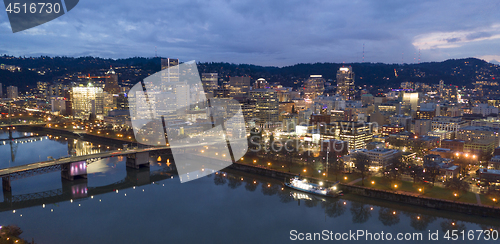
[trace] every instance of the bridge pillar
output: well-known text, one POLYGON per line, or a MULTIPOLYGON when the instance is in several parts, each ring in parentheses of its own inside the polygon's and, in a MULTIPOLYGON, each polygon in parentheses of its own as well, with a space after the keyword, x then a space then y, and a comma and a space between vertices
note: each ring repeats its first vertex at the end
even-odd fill
POLYGON ((6 191, 11 192, 11 183, 10 176, 4 176, 6 177, 2 177, 2 183, 4 193, 6 191))
POLYGON ((87 166, 85 161, 79 161, 81 162, 77 162, 69 163, 61 165, 61 177, 64 179, 72 181, 76 178, 87 178, 87 166))
POLYGON ((128 167, 138 169, 142 166, 149 167, 149 152, 138 152, 138 153, 127 155, 126 167, 128 167))

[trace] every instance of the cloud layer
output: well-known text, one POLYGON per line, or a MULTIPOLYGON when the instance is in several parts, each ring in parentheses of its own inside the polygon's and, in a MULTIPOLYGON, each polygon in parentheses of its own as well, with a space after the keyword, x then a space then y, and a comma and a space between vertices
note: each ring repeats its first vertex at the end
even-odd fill
POLYGON ((0 16, 1 49, 12 55, 60 55, 73 56, 90 55, 114 58, 134 56, 154 56, 156 46, 159 56, 201 61, 221 61, 281 66, 304 62, 361 62, 365 45, 365 62, 408 63, 417 62, 419 49, 422 61, 439 61, 450 58, 477 57, 496 57, 500 55, 500 19, 498 15, 500 4, 497 0, 481 1, 345 1, 313 0, 309 1, 233 0, 133 1, 129 0, 107 1, 86 0, 79 3, 72 11, 53 21, 13 35, 5 11, 0 16))

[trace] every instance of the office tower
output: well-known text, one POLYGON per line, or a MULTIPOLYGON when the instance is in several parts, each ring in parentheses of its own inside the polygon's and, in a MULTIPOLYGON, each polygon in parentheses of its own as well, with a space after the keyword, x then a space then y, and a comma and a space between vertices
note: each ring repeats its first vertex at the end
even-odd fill
POLYGON ((117 97, 116 96, 116 101, 117 109, 120 110, 124 110, 129 109, 127 94, 125 93, 119 93, 117 97))
POLYGON ((250 88, 250 77, 230 77, 229 84, 230 82, 231 96, 235 97, 240 96, 244 96, 249 92, 250 88))
POLYGON ((352 71, 351 67, 342 67, 338 70, 337 75, 337 94, 341 95, 347 98, 345 99, 347 100, 353 100, 354 98, 354 89, 355 75, 352 71))
POLYGON ((189 110, 190 102, 190 88, 189 84, 186 83, 188 82, 178 82, 175 87, 176 104, 177 106, 178 111, 183 112, 189 110))
POLYGON ((85 119, 89 119, 91 114, 98 119, 103 119, 104 105, 103 103, 104 97, 103 89, 100 87, 96 87, 90 83, 86 86, 80 85, 72 88, 72 106, 73 116, 76 118, 85 119))
POLYGON ((266 123, 273 123, 278 121, 279 109, 279 104, 276 91, 272 89, 258 89, 250 91, 250 99, 255 100, 255 112, 256 116, 259 120, 255 122, 263 126, 266 123))
POLYGON ((49 86, 47 96, 51 96, 60 97, 64 96, 64 87, 61 83, 57 83, 49 86))
POLYGON ((14 86, 8 86, 7 89, 7 98, 11 99, 15 99, 18 98, 18 87, 14 86))
POLYGON ((253 86, 253 89, 264 89, 268 87, 268 85, 267 81, 263 78, 260 78, 256 80, 253 86))
POLYGON ((213 97, 213 91, 218 88, 218 73, 202 73, 201 75, 201 79, 203 87, 204 90, 207 95, 207 97, 213 97))
POLYGON ((104 91, 110 94, 116 94, 120 93, 120 88, 118 84, 118 74, 112 69, 114 68, 110 68, 110 70, 106 72, 106 78, 105 82, 104 91))
POLYGON ((305 98, 312 99, 316 98, 318 96, 322 95, 324 91, 324 85, 325 81, 322 77, 322 75, 310 75, 309 79, 305 81, 304 86, 304 94, 305 98))
POLYGON ((405 105, 409 105, 411 109, 412 112, 416 112, 420 103, 420 101, 422 97, 421 93, 416 92, 410 93, 406 93, 408 92, 401 91, 400 95, 399 96, 400 101, 405 105))
POLYGON ((166 58, 168 59, 161 59, 161 70, 163 70, 167 69, 167 71, 166 72, 162 72, 162 85, 161 89, 162 91, 166 91, 173 90, 176 82, 179 82, 179 61, 180 60, 176 59, 166 58))
POLYGON ((45 82, 38 81, 37 84, 37 96, 39 97, 46 98, 44 97, 48 96, 48 84, 49 83, 45 82))

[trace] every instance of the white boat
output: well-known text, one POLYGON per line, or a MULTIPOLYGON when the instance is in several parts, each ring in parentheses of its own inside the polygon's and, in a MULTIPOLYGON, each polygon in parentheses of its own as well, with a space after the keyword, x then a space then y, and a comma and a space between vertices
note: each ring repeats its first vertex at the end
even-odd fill
POLYGON ((326 196, 337 196, 342 195, 341 191, 339 190, 337 186, 338 182, 337 182, 332 186, 327 188, 313 183, 307 182, 307 180, 306 179, 300 180, 299 177, 293 177, 289 183, 285 183, 285 186, 289 187, 293 189, 299 190, 304 192, 316 194, 326 196))

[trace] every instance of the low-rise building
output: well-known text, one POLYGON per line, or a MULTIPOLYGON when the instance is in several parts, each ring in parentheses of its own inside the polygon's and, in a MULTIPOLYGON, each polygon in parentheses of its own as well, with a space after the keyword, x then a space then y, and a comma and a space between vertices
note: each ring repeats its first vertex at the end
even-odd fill
POLYGON ((457 133, 456 139, 465 140, 463 141, 482 140, 493 140, 495 141, 494 148, 499 146, 500 133, 500 129, 498 128, 489 127, 483 126, 465 126, 467 127, 460 128, 458 132, 457 133))
POLYGON ((487 181, 491 183, 492 182, 499 183, 500 181, 500 170, 484 169, 480 169, 476 171, 476 173, 477 177, 482 181, 487 181))
POLYGON ((401 151, 392 149, 380 148, 376 148, 371 150, 362 149, 364 150, 359 150, 358 153, 362 153, 368 156, 370 160, 370 170, 375 172, 387 166, 390 162, 390 160, 400 155, 401 155, 401 151))
POLYGON ((443 130, 439 130, 439 129, 437 130, 431 131, 426 135, 430 136, 439 137, 441 141, 442 140, 447 139, 452 139, 454 136, 454 132, 443 130))
POLYGON ((477 155, 482 159, 491 155, 495 147, 496 142, 492 139, 488 139, 490 140, 474 140, 466 142, 464 146, 464 152, 473 154, 477 155))
POLYGON ((451 150, 452 151, 463 152, 464 150, 465 141, 464 140, 450 139, 443 139, 445 140, 441 140, 441 148, 447 148, 451 150))

